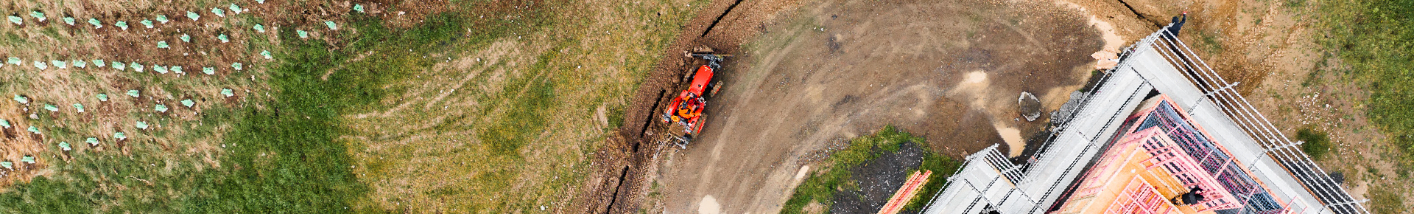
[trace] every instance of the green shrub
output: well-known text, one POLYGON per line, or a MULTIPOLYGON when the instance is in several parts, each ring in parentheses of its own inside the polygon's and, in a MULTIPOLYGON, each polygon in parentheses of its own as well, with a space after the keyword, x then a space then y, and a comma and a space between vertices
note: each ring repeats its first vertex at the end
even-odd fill
POLYGON ((1310 128, 1304 128, 1299 130, 1296 136, 1298 140, 1304 141, 1301 147, 1304 152, 1316 160, 1323 160, 1329 152, 1331 147, 1331 142, 1329 142, 1328 134, 1324 132, 1313 130, 1310 128))

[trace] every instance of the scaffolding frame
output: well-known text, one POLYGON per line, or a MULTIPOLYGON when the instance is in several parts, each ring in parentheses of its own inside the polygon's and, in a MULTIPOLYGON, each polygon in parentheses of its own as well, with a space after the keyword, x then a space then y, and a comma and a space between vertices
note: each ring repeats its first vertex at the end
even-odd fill
POLYGON ((1233 87, 1218 87, 1236 85, 1225 80, 1182 41, 1177 39, 1176 33, 1168 31, 1168 26, 1153 34, 1162 37, 1149 45, 1166 59, 1205 94, 1197 102, 1209 101, 1225 114, 1264 149, 1263 153, 1279 163, 1288 173, 1292 175, 1310 192, 1328 208, 1337 213, 1370 213, 1359 201, 1355 200, 1346 190, 1332 179, 1303 152, 1291 145, 1295 145, 1246 99, 1239 94, 1233 87))
POLYGON ((1155 128, 1162 130, 1181 148, 1190 156, 1197 161, 1199 166, 1217 180, 1223 188, 1237 196, 1238 200, 1243 202, 1241 208, 1258 214, 1279 213, 1285 210, 1283 203, 1271 196, 1265 185, 1253 178, 1252 173, 1245 168, 1240 166, 1240 162, 1233 157, 1231 152, 1216 143, 1206 130, 1190 119, 1192 117, 1182 110, 1176 107, 1174 102, 1165 95, 1159 95, 1153 106, 1141 110, 1126 121, 1124 133, 1134 133, 1144 130, 1155 128))
MULTIPOLYGON (((1221 113, 1202 113, 1204 116, 1218 114, 1225 124, 1229 121, 1241 131, 1236 133, 1252 139, 1258 158, 1248 161, 1249 153, 1236 153, 1251 165, 1243 166, 1230 154, 1231 163, 1220 155, 1203 153, 1209 166, 1221 162, 1218 172, 1233 174, 1245 167, 1248 173, 1261 172, 1245 178, 1237 177, 1231 179, 1247 180, 1258 174, 1264 178, 1271 175, 1270 165, 1278 165, 1292 177, 1271 178, 1281 181, 1296 181, 1294 187, 1306 189, 1306 193, 1294 193, 1284 188, 1271 194, 1280 193, 1283 198, 1253 194, 1243 195, 1244 202, 1288 199, 1292 200, 1279 205, 1285 209, 1263 211, 1266 213, 1312 213, 1328 209, 1337 213, 1370 213, 1363 206, 1332 180, 1288 139, 1245 99, 1235 89, 1240 83, 1230 83, 1222 79, 1185 44, 1168 31, 1166 27, 1143 38, 1123 51, 1119 65, 1102 75, 1091 96, 1080 101, 1075 115, 1063 121, 1055 121, 1058 125, 1034 154, 1026 163, 1013 167, 977 166, 1000 172, 1021 172, 1021 179, 1011 179, 1000 173, 979 177, 966 175, 964 168, 980 161, 971 161, 972 156, 958 172, 949 177, 947 187, 938 190, 934 201, 930 201, 925 209, 929 213, 953 213, 961 211, 975 212, 979 209, 994 210, 999 205, 1027 206, 1012 211, 1040 212, 1047 208, 1056 209, 1064 198, 1068 198, 1078 183, 1076 171, 1084 170, 1091 152, 1108 148, 1107 143, 1118 140, 1115 135, 1101 136, 1111 131, 1122 132, 1127 114, 1091 111, 1092 108, 1115 108, 1111 102, 1096 102, 1095 95, 1138 94, 1157 87, 1148 78, 1137 84, 1124 84, 1135 79, 1129 71, 1140 72, 1132 65, 1149 65, 1150 60, 1130 60, 1134 56, 1155 57, 1168 61, 1159 63, 1177 70, 1179 76, 1194 84, 1199 96, 1189 109, 1194 112, 1209 111, 1215 108, 1221 113), (1067 139, 1079 137, 1085 142, 1063 142, 1068 143, 1082 143, 1083 149, 1061 149, 1064 153, 1052 154, 1060 139, 1067 139), (1002 188, 991 197, 980 193, 1009 183, 1011 187, 1002 188), (1066 167, 1060 170, 1040 170, 1039 165, 1057 165, 1066 167), (1087 121, 1086 128, 1072 130, 1074 121, 1087 121), (1044 184, 1047 188, 1018 191, 1019 186, 1031 187, 1044 184), (1116 123, 1093 124, 1096 119, 1106 117, 1116 123), (946 207, 934 206, 940 199, 948 199, 946 207), (1058 161, 1070 162, 1070 164, 1042 164, 1058 161), (1214 102, 1209 105, 1199 105, 1203 102, 1214 102), (1143 55, 1152 50, 1155 55, 1143 55), (1058 173, 1059 179, 1050 179, 1058 173), (975 207, 985 203, 985 208, 975 207), (1308 205, 1314 199, 1316 205, 1308 205), (1117 82, 1111 79, 1127 80, 1117 82)), ((1133 109, 1133 97, 1118 103, 1121 109, 1133 109)), ((1248 209, 1245 213, 1259 213, 1248 209)), ((1288 187, 1285 182, 1280 187, 1288 187)))
POLYGON ((1138 177, 1130 178, 1130 180, 1124 189, 1120 194, 1129 197, 1118 197, 1111 204, 1104 214, 1152 214, 1175 213, 1181 212, 1172 204, 1167 201, 1153 186, 1145 180, 1138 177))
MULTIPOLYGON (((1205 200, 1192 207, 1197 211, 1234 209, 1242 207, 1236 195, 1226 189, 1190 155, 1168 136, 1169 132, 1156 127, 1151 127, 1140 131, 1121 133, 1123 137, 1112 145, 1111 150, 1103 152, 1100 160, 1088 171, 1084 174, 1082 183, 1071 197, 1086 198, 1095 195, 1105 188, 1105 184, 1093 182, 1113 182, 1100 177, 1115 173, 1111 171, 1102 171, 1114 164, 1128 164, 1127 160, 1132 160, 1138 151, 1132 152, 1130 150, 1139 150, 1151 156, 1142 161, 1145 175, 1156 177, 1171 177, 1180 182, 1177 186, 1158 179, 1165 186, 1186 188, 1199 187, 1204 189, 1205 200), (1161 168, 1165 174, 1154 174, 1154 168, 1161 168)), ((1123 203, 1124 197, 1117 197, 1110 207, 1123 203)), ((1177 195, 1184 193, 1175 191, 1166 194, 1177 195)), ((1141 195, 1131 195, 1128 197, 1141 197, 1141 195)))

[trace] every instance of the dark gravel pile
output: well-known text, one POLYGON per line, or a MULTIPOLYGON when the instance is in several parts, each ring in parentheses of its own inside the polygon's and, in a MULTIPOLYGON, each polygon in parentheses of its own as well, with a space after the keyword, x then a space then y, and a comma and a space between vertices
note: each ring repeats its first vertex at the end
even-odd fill
POLYGON ((899 152, 889 152, 877 147, 871 149, 875 152, 883 152, 879 156, 851 169, 851 182, 860 185, 858 190, 847 189, 837 191, 834 195, 834 201, 830 212, 843 214, 862 213, 875 213, 882 208, 887 201, 906 181, 909 172, 919 167, 925 151, 913 143, 901 143, 899 152))

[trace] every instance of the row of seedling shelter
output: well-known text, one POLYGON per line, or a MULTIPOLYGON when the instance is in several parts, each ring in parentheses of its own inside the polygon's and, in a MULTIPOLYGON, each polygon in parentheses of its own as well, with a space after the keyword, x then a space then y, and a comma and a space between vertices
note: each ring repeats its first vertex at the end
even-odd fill
MULTIPOLYGON (((130 71, 142 73, 148 70, 161 74, 174 73, 180 75, 186 74, 185 67, 158 63, 125 62, 93 58, 85 59, 54 59, 24 58, 16 56, 8 56, 0 67, 17 66, 21 71, 33 69, 40 72, 70 69, 77 69, 91 71, 106 69, 113 71, 130 71)), ((170 18, 164 14, 158 14, 137 20, 105 20, 67 16, 53 16, 35 8, 27 13, 14 12, 6 17, 6 21, 19 29, 33 23, 45 24, 55 18, 69 27, 90 26, 95 30, 110 26, 125 31, 132 27, 129 21, 149 29, 178 20, 170 18)), ((42 110, 52 113, 63 111, 85 112, 85 106, 81 103, 66 105, 54 103, 39 103, 24 95, 15 94, 13 100, 23 106, 23 110, 30 115, 29 119, 39 119, 33 112, 39 110, 31 110, 30 105, 42 106, 42 110)), ((209 10, 185 11, 184 18, 196 21, 206 16, 226 17, 250 11, 235 3, 230 3, 223 7, 214 7, 209 10)), ((18 170, 30 170, 39 163, 38 158, 32 154, 25 154, 16 162, 0 157, 0 179, 18 170)), ((234 62, 229 65, 219 65, 201 66, 198 71, 207 75, 215 75, 218 69, 226 66, 235 71, 242 71, 246 66, 239 62, 234 62)), ((75 147, 66 140, 57 140, 56 148, 60 149, 60 153, 66 161, 75 147)), ((48 144, 43 141, 44 132, 42 128, 31 125, 23 129, 41 144, 48 144)), ((128 139, 128 135, 120 130, 102 136, 111 135, 111 140, 121 148, 123 143, 128 139)), ((82 137, 81 143, 94 148, 102 147, 103 141, 99 136, 82 137)), ((130 126, 139 130, 147 130, 153 127, 143 120, 137 120, 130 126)), ((159 102, 149 107, 158 113, 167 113, 171 108, 159 102)), ((18 128, 10 120, 0 119, 0 128, 11 130, 18 128)), ((234 89, 224 88, 218 92, 220 97, 230 98, 235 96, 234 89)), ((92 95, 101 103, 109 102, 111 97, 105 92, 92 95)), ((132 89, 122 93, 134 99, 141 97, 143 93, 137 89, 132 89)), ((257 23, 249 27, 252 31, 264 34, 267 30, 265 25, 257 23)), ((170 48, 168 41, 159 40, 151 44, 162 50, 170 48)), ((181 106, 192 108, 198 103, 188 98, 178 102, 181 106)), ((222 43, 231 42, 231 38, 223 33, 218 35, 214 39, 222 43)), ((330 21, 322 21, 328 30, 334 31, 338 29, 337 23, 330 21)), ((267 60, 273 59, 272 52, 263 49, 258 55, 267 60)), ((303 39, 311 37, 308 31, 296 29, 296 35, 303 39)), ((194 42, 189 34, 181 34, 179 41, 186 43, 194 42)), ((353 11, 364 13, 364 5, 354 4, 353 11)), ((265 4, 264 0, 255 0, 255 4, 265 4)))

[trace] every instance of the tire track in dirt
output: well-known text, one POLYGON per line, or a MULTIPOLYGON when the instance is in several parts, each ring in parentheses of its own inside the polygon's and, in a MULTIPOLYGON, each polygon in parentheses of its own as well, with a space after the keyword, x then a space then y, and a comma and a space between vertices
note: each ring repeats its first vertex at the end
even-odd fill
MULTIPOLYGON (((830 47, 824 55, 812 56, 821 65, 805 65, 793 55, 763 53, 761 62, 750 62, 755 57, 737 50, 745 42, 768 30, 778 12, 795 5, 796 1, 741 1, 721 0, 704 9, 684 29, 637 91, 633 103, 624 112, 624 124, 613 138, 595 154, 593 174, 586 180, 584 191, 574 201, 584 213, 625 213, 662 205, 645 204, 648 188, 659 173, 657 167, 665 146, 654 141, 658 128, 653 119, 660 105, 669 100, 687 69, 699 62, 680 56, 682 51, 704 46, 740 56, 728 61, 723 75, 729 99, 717 98, 707 112, 713 116, 705 129, 717 136, 745 135, 730 139, 758 142, 779 141, 778 136, 758 135, 762 132, 789 132, 793 142, 824 142, 859 134, 858 130, 888 124, 905 125, 905 129, 928 137, 937 144, 939 136, 952 136, 958 145, 934 145, 950 153, 965 152, 974 146, 1002 142, 993 124, 1000 120, 1011 122, 1009 114, 977 109, 945 95, 961 76, 954 73, 980 69, 999 78, 998 89, 981 96, 1004 94, 1014 100, 1015 91, 1047 92, 1055 86, 1070 84, 1066 72, 1080 63, 1056 52, 1061 50, 1035 51, 1036 46, 1048 45, 1082 49, 1081 60, 1098 36, 1089 35, 1082 24, 1055 25, 1051 23, 1085 23, 1081 18, 1045 9, 1046 14, 1031 14, 1004 19, 988 17, 976 23, 936 17, 929 19, 950 20, 928 25, 909 24, 896 26, 888 24, 899 20, 881 20, 856 16, 840 22, 857 24, 800 30, 803 34, 834 33, 827 40, 785 44, 783 50, 803 44, 830 47), (876 69, 855 62, 912 63, 935 64, 945 64, 932 69, 932 74, 919 73, 907 78, 881 78, 882 84, 850 85, 854 78, 878 78, 876 69), (807 88, 802 90, 830 91, 797 96, 785 91, 805 82, 848 83, 842 88, 807 88), (740 109, 756 108, 744 103, 762 100, 758 93, 782 97, 770 102, 793 103, 781 109, 740 109), (880 28, 899 32, 881 34, 923 40, 937 46, 930 49, 912 42, 873 38, 880 28), (800 74, 770 70, 750 71, 745 69, 777 69, 800 70, 803 66, 842 67, 800 74), (984 36, 964 36, 956 31, 933 35, 927 28, 953 28, 958 26, 984 36), (757 122, 759 115, 778 115, 805 123, 757 122), (864 53, 863 58, 845 59, 838 56, 852 51, 864 53), (849 75, 830 74, 830 70, 857 70, 849 75), (1013 23, 1018 19, 1038 19, 1039 23, 1013 23), (868 54, 874 52, 904 54, 900 56, 868 54), (861 91, 850 96, 837 97, 848 91, 861 91), (897 119, 906 114, 914 119, 897 119), (907 106, 870 107, 903 104, 907 106), (750 66, 742 63, 765 63, 750 66), (1035 26, 1051 26, 1039 30, 1035 26)), ((690 189, 724 189, 729 195, 715 195, 718 210, 735 212, 743 206, 752 206, 751 210, 771 209, 740 203, 748 198, 771 199, 788 196, 784 193, 767 194, 765 189, 744 187, 761 185, 757 180, 789 182, 804 162, 821 147, 815 143, 785 144, 746 153, 775 156, 745 165, 738 165, 741 153, 737 145, 713 145, 700 144, 711 160, 684 160, 697 164, 708 173, 716 171, 741 171, 764 167, 770 171, 746 177, 751 182, 721 186, 708 175, 687 184, 690 189)), ((897 15, 925 13, 923 9, 875 10, 856 1, 843 14, 888 12, 897 15)), ((969 10, 948 6, 932 5, 923 7, 956 12, 969 10)), ((815 14, 817 21, 825 22, 846 16, 815 14)), ((1023 134, 1039 129, 1036 124, 1018 126, 1023 134)), ((693 210, 692 206, 668 205, 673 212, 693 210)), ((981 12, 966 12, 974 16, 992 16, 981 12)), ((893 2, 886 4, 915 4, 908 2, 893 2)), ((682 203, 669 197, 668 203, 682 203)), ((817 47, 811 46, 806 52, 814 52, 817 47)), ((822 13, 817 9, 805 13, 822 13)))
POLYGON ((662 166, 662 196, 657 207, 672 213, 711 209, 728 213, 768 213, 780 210, 780 203, 789 195, 800 169, 828 155, 831 147, 889 124, 928 139, 931 148, 956 155, 1004 141, 993 122, 1003 121, 1023 134, 1038 131, 1045 122, 1016 122, 1015 97, 1024 90, 1046 97, 1056 87, 1078 86, 1092 61, 1086 56, 1100 49, 1099 33, 1087 28, 1085 19, 1071 11, 1062 11, 1049 4, 961 0, 936 2, 928 1, 870 2, 816 1, 777 21, 768 22, 764 35, 752 41, 723 78, 729 86, 713 105, 716 110, 708 120, 729 122, 708 124, 702 136, 685 150, 673 150, 662 166), (983 88, 949 93, 973 71, 982 71, 991 82, 983 88))
POLYGON ((614 136, 607 140, 605 146, 595 153, 591 166, 595 167, 586 181, 584 190, 573 200, 577 207, 574 213, 629 213, 641 209, 644 197, 657 163, 660 151, 666 147, 654 141, 655 133, 663 133, 653 120, 658 108, 680 89, 680 78, 693 66, 702 62, 681 56, 682 52, 701 47, 709 47, 720 53, 733 53, 743 41, 756 34, 759 28, 753 28, 768 16, 798 0, 785 0, 755 1, 745 4, 744 0, 716 0, 699 12, 682 30, 673 43, 669 46, 655 68, 648 75, 635 93, 632 104, 624 111, 624 123, 614 136))

